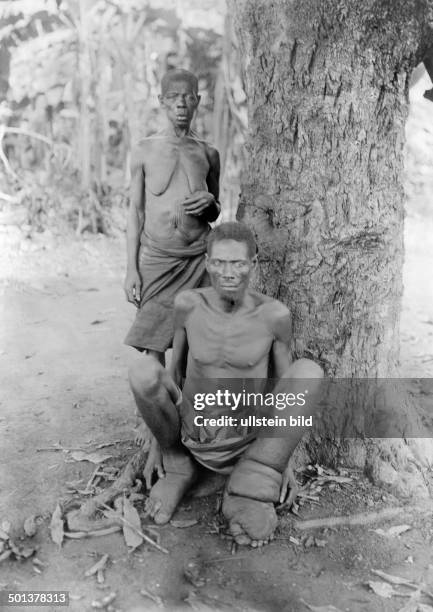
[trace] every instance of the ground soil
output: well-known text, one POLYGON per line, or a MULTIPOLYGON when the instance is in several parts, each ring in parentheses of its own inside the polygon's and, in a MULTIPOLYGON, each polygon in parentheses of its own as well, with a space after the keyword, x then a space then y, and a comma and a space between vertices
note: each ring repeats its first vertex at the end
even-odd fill
MULTIPOLYGON (((182 530, 170 525, 160 528, 161 542, 170 552, 169 556, 144 546, 129 555, 121 534, 64 543, 61 550, 51 541, 48 530, 49 518, 56 505, 69 499, 66 482, 89 478, 95 465, 71 460, 71 454, 61 450, 47 450, 58 444, 65 448, 93 448, 99 444, 121 440, 103 450, 112 455, 105 465, 119 466, 133 451, 134 407, 127 380, 127 368, 134 352, 121 343, 133 316, 133 307, 126 303, 122 291, 123 239, 90 236, 65 240, 48 232, 27 238, 15 226, 3 225, 2 284, 3 307, 0 360, 2 375, 0 414, 0 520, 10 520, 18 543, 25 517, 38 515, 38 532, 32 539, 38 548, 37 556, 46 566, 37 574, 31 561, 7 560, 0 565, 0 587, 18 590, 68 590, 73 597, 69 610, 91 610, 91 602, 114 590, 117 595, 113 608, 127 612, 153 609, 156 605, 139 593, 144 588, 161 597, 167 609, 297 611, 309 610, 303 601, 316 606, 331 604, 341 611, 398 611, 408 599, 403 597, 381 598, 364 586, 367 580, 380 580, 371 573, 372 568, 419 581, 423 575, 433 591, 432 511, 412 512, 381 524, 384 529, 397 524, 410 523, 411 529, 399 537, 387 538, 373 532, 380 524, 304 533, 295 528, 292 515, 283 512, 277 539, 263 550, 240 549, 232 555, 230 542, 213 533, 216 515, 217 495, 184 502, 175 518, 196 518, 199 524, 182 530), (94 578, 84 578, 84 571, 94 563, 97 552, 110 554, 105 585, 98 585, 94 578), (195 562, 200 578, 195 587, 183 572, 188 562, 195 562), (305 535, 315 535, 324 546, 305 540, 305 535), (288 539, 292 536, 302 541, 298 544, 288 539)), ((433 377, 433 302, 431 229, 424 219, 407 218, 405 287, 402 322, 401 374, 420 379, 413 389, 426 411, 433 397, 421 378, 433 377)), ((353 484, 322 488, 319 504, 301 507, 302 518, 379 510, 397 504, 395 498, 372 486, 363 476, 354 474, 353 484)))

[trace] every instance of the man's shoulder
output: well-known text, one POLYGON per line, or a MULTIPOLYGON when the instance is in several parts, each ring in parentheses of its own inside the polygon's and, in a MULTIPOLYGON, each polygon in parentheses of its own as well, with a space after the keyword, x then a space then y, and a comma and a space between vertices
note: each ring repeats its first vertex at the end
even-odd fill
POLYGON ((257 300, 258 310, 262 319, 272 334, 277 339, 287 343, 291 335, 292 327, 292 320, 289 308, 281 302, 268 296, 255 292, 255 299, 257 300))
POLYGON ((219 160, 219 155, 218 151, 214 145, 205 140, 198 137, 194 134, 192 137, 192 140, 201 147, 202 147, 210 161, 219 160))
POLYGON ((164 140, 167 140, 166 136, 157 133, 153 135, 146 137, 138 141, 132 149, 131 154, 132 161, 144 161, 147 155, 155 149, 160 148, 164 140))
POLYGON ((179 292, 175 297, 174 304, 175 310, 187 312, 194 308, 201 300, 200 293, 204 290, 200 289, 190 289, 179 292))
POLYGON ((288 307, 280 301, 275 299, 271 297, 258 292, 252 291, 251 293, 256 301, 257 306, 260 306, 264 313, 268 316, 276 320, 288 317, 290 317, 290 311, 288 307))

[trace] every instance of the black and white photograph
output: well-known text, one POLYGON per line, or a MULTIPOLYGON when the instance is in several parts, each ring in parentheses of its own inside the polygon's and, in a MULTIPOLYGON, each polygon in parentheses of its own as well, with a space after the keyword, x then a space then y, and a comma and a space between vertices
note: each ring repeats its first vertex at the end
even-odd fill
POLYGON ((148 612, 433 612, 433 0, 0 0, 0 610, 148 612))

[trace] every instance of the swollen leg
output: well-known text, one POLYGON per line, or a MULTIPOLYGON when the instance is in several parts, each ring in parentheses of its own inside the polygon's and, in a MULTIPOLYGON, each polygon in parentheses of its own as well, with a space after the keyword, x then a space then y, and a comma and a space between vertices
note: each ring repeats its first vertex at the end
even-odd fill
MULTIPOLYGON (((257 545, 267 541, 272 536, 277 524, 277 518, 274 506, 279 500, 283 482, 283 474, 287 467, 290 458, 305 430, 303 427, 293 427, 279 433, 281 437, 268 437, 270 432, 263 429, 258 438, 247 450, 234 469, 229 479, 223 506, 223 513, 229 522, 230 530, 238 543, 257 545)), ((297 406, 297 416, 307 417, 313 415, 319 396, 323 373, 317 365, 308 360, 300 360, 293 364, 276 386, 273 393, 303 393, 306 400, 303 406, 297 406)), ((283 416, 276 409, 274 416, 283 416)))

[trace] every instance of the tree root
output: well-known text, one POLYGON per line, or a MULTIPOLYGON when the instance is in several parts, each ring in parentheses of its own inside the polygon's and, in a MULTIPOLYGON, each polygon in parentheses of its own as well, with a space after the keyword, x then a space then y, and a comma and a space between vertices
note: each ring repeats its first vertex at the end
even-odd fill
POLYGON ((99 494, 83 503, 78 513, 83 517, 91 518, 99 508, 109 504, 117 497, 130 489, 134 486, 136 479, 141 477, 147 460, 148 452, 148 448, 140 448, 129 460, 118 478, 106 489, 99 494))
POLYGON ((301 530, 323 528, 336 527, 348 525, 364 525, 395 517, 402 513, 410 513, 418 508, 414 506, 410 507, 386 508, 380 511, 343 516, 336 516, 300 521, 296 521, 295 525, 297 529, 301 530))

